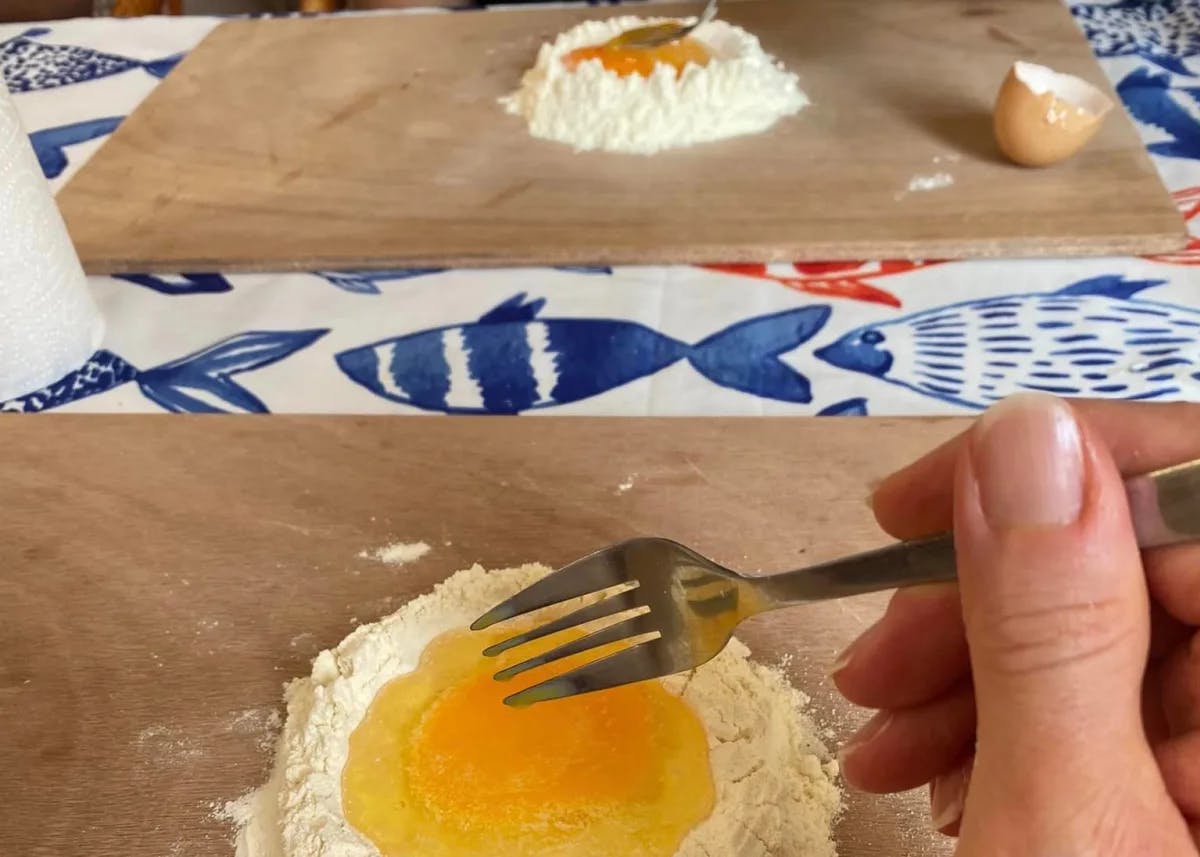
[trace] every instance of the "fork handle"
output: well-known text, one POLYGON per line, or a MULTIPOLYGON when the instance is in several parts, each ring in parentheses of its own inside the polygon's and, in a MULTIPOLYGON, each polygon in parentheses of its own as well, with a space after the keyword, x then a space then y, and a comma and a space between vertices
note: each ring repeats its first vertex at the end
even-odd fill
MULTIPOLYGON (((927 539, 901 542, 890 546, 797 571, 762 578, 760 592, 769 599, 773 608, 800 602, 843 597, 921 584, 956 580, 956 566, 952 535, 943 535, 927 539)), ((1200 539, 1200 459, 1191 462, 1126 480, 1125 484, 1133 526, 1140 548, 1151 548, 1200 539)))

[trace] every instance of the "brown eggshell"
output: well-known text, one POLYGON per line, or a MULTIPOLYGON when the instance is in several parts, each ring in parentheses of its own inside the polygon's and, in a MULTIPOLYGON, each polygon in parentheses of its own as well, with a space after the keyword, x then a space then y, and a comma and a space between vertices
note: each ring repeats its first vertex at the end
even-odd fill
POLYGON ((1005 156, 1021 166, 1042 167, 1063 161, 1080 151, 1097 132, 1112 103, 1102 92, 1081 79, 1028 63, 1016 63, 1008 73, 999 91, 993 114, 994 133, 999 147, 1005 156))

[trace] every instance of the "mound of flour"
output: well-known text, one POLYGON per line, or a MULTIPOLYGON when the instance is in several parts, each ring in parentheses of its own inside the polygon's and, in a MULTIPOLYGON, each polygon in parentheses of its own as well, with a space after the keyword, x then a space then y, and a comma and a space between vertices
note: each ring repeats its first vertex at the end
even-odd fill
POLYGON ((705 68, 689 64, 678 78, 674 68, 660 63, 649 77, 634 74, 622 78, 595 59, 581 63, 573 72, 567 69, 561 58, 577 48, 599 45, 632 28, 674 20, 625 16, 608 20, 583 22, 541 47, 534 67, 525 73, 519 90, 501 101, 509 113, 524 116, 533 136, 565 143, 578 149, 644 154, 763 131, 809 104, 795 77, 764 52, 757 38, 740 28, 717 20, 701 26, 692 35, 708 47, 713 58, 705 68))
MULTIPOLYGON (((346 822, 341 807, 341 773, 347 759, 349 738, 379 690, 392 679, 415 668, 426 644, 438 634, 465 626, 495 604, 549 572, 543 565, 489 571, 479 566, 460 572, 383 620, 358 628, 335 648, 321 652, 314 661, 311 675, 291 682, 286 689, 287 716, 270 781, 257 791, 226 807, 224 815, 239 824, 237 857, 380 857, 377 849, 346 822)), ((750 660, 748 648, 735 640, 715 659, 692 673, 663 680, 666 688, 688 702, 706 727, 716 796, 713 814, 689 833, 676 853, 682 857, 801 854, 807 857, 835 857, 831 825, 840 805, 840 793, 834 782, 835 766, 803 711, 808 699, 788 684, 782 673, 750 660)))

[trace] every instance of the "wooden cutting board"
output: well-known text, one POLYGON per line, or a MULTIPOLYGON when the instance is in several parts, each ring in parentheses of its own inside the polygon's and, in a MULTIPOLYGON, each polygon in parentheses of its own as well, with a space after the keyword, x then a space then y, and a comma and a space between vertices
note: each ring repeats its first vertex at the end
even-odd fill
MULTIPOLYGON (((1184 226, 1125 113, 1117 109, 1082 156, 1049 170, 1024 170, 1000 160, 991 137, 989 111, 1000 83, 1014 59, 1040 60, 1107 87, 1103 73, 1060 0, 728 0, 721 15, 761 37, 764 47, 799 74, 814 105, 764 134, 649 157, 587 153, 529 137, 521 119, 505 115, 496 100, 514 89, 542 43, 580 20, 618 14, 601 8, 229 22, 214 31, 152 94, 62 192, 59 201, 88 271, 276 270, 461 265, 753 262, 838 259, 1101 254, 1171 251, 1184 245, 1184 226), (955 183, 936 191, 908 192, 911 180, 948 173, 955 183)), ((662 11, 695 13, 695 3, 662 11)))
MULTIPOLYGON (((536 559, 557 566, 606 543, 639 534, 669 535, 741 570, 784 570, 884 543, 863 501, 870 482, 962 428, 957 420, 671 420, 51 416, 8 418, 0 456, 6 498, 0 529, 0 796, 5 854, 33 857, 233 857, 229 827, 213 817, 213 808, 261 783, 270 764, 270 714, 279 709, 283 682, 307 673, 312 655, 335 644, 359 622, 373 621, 472 562, 500 568, 536 559), (360 552, 396 541, 426 540, 434 550, 400 569, 359 557, 360 552)), ((796 684, 812 695, 816 717, 844 739, 861 716, 835 697, 823 675, 835 653, 878 616, 884 598, 871 596, 770 614, 750 621, 740 636, 768 663, 793 654, 788 670, 796 684)), ((950 854, 927 829, 924 794, 895 798, 852 796, 837 833, 842 857, 950 854)))

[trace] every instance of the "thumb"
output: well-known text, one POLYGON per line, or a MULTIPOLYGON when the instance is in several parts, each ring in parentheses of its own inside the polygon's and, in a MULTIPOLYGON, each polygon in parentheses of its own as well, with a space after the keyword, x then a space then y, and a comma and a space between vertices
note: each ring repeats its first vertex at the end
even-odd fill
POLYGON ((1148 595, 1121 479, 1104 445, 1092 436, 1065 402, 1043 394, 1013 397, 992 408, 977 424, 959 460, 955 497, 955 538, 966 632, 970 650, 978 713, 978 747, 963 829, 965 846, 974 813, 980 821, 990 801, 1008 807, 1008 812, 1060 813, 1063 801, 1074 801, 1079 812, 1110 793, 1116 783, 1144 789, 1157 775, 1141 723, 1140 697, 1149 639, 1148 595))

